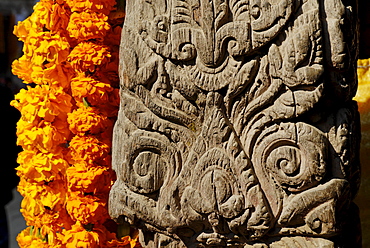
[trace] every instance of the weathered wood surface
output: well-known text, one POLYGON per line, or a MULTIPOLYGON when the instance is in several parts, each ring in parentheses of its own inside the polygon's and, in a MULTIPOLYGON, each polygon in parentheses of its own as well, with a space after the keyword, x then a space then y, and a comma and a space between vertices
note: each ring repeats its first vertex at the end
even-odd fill
POLYGON ((355 224, 351 224, 355 207, 352 202, 359 185, 359 124, 356 104, 351 100, 356 90, 357 26, 356 1, 344 0, 128 0, 120 50, 121 106, 114 132, 113 165, 118 177, 110 193, 110 215, 118 221, 126 220, 140 228, 144 234, 143 247, 344 247, 356 247, 357 243, 350 230, 356 230, 355 224))

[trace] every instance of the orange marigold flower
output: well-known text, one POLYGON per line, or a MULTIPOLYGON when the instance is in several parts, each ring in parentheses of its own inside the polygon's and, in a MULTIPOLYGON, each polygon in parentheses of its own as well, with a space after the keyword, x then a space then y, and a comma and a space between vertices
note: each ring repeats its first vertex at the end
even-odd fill
POLYGON ((114 7, 116 4, 116 0, 66 0, 67 5, 69 5, 72 11, 76 12, 80 12, 88 10, 99 13, 104 13, 102 14, 108 15, 110 11, 114 9, 114 7))
POLYGON ((109 168, 103 167, 92 167, 88 168, 84 166, 78 165, 80 166, 72 166, 67 169, 67 173, 68 186, 71 191, 99 194, 102 193, 106 193, 109 191, 111 184, 112 172, 109 168))
POLYGON ((103 67, 98 71, 94 74, 102 81, 108 83, 113 86, 118 88, 119 84, 118 68, 119 64, 119 54, 118 50, 115 49, 116 48, 118 49, 118 46, 111 48, 112 52, 111 53, 111 57, 109 63, 105 64, 107 65, 103 67))
POLYGON ((71 156, 75 164, 83 163, 90 166, 95 165, 100 165, 105 166, 110 164, 110 147, 106 144, 101 141, 97 138, 91 135, 87 135, 85 136, 74 136, 69 145, 70 145, 71 156))
POLYGON ((87 77, 81 74, 76 77, 72 79, 71 84, 72 96, 76 99, 78 108, 83 106, 83 99, 91 106, 97 107, 102 106, 99 110, 105 115, 109 117, 113 114, 107 114, 107 110, 113 105, 113 108, 118 109, 119 101, 118 94, 119 90, 114 88, 108 83, 101 81, 91 77, 87 77))
MULTIPOLYGON (((95 73, 95 74, 100 81, 105 83, 110 84, 111 87, 115 88, 119 88, 119 76, 117 72, 118 71, 111 70, 110 71, 111 67, 110 68, 111 63, 109 63, 109 68, 105 68, 97 73, 95 73)), ((118 64, 117 66, 117 70, 118 70, 118 64)), ((113 66, 115 66, 114 63, 113 66)))
POLYGON ((107 247, 118 248, 143 248, 137 239, 134 239, 129 236, 126 236, 119 239, 114 239, 110 241, 107 242, 107 247))
POLYGON ((104 44, 108 45, 111 47, 115 46, 119 46, 120 44, 122 28, 121 26, 115 26, 109 30, 104 38, 104 44))
POLYGON ((66 248, 98 248, 102 247, 102 243, 100 240, 104 240, 105 239, 104 234, 100 231, 90 230, 86 230, 83 225, 79 222, 78 222, 69 230, 64 230, 63 234, 64 234, 63 244, 64 244, 66 248))
POLYGON ((71 88, 73 97, 77 98, 78 100, 82 102, 82 98, 85 98, 96 94, 98 99, 99 99, 103 102, 109 101, 108 100, 108 92, 112 91, 113 90, 111 86, 107 83, 104 83, 94 78, 85 76, 86 75, 80 74, 79 75, 71 80, 71 88))
POLYGON ((32 78, 32 81, 36 83, 37 84, 47 83, 53 87, 61 87, 67 89, 70 87, 70 82, 71 80, 74 76, 74 71, 69 64, 65 63, 61 63, 63 64, 55 64, 42 71, 42 77, 36 78, 32 78), (39 79, 40 81, 37 80, 39 79))
POLYGON ((82 42, 77 45, 71 52, 68 57, 71 65, 76 71, 85 72, 89 72, 87 71, 93 72, 99 68, 97 67, 103 67, 109 60, 111 56, 109 51, 109 47, 102 45, 95 44, 91 42, 82 42))
POLYGON ((70 21, 68 25, 67 30, 70 36, 80 41, 84 41, 93 39, 96 40, 102 40, 105 36, 107 31, 111 28, 107 21, 108 17, 102 13, 90 12, 73 12, 70 18, 70 21))
POLYGON ((103 143, 107 144, 110 147, 112 147, 112 138, 113 130, 114 126, 110 126, 107 130, 100 135, 100 139, 103 143))
POLYGON ((97 134, 102 132, 108 128, 108 127, 113 125, 112 121, 110 120, 96 109, 97 108, 92 107, 88 107, 82 106, 84 107, 79 108, 68 114, 68 121, 70 130, 75 134, 83 135, 86 133, 93 134, 97 134))
POLYGON ((119 89, 113 89, 115 90, 111 92, 109 96, 109 104, 106 105, 101 111, 106 115, 109 117, 117 117, 118 113, 119 106, 120 100, 119 93, 119 89))
POLYGON ((75 194, 71 194, 68 199, 66 203, 66 209, 70 216, 71 216, 72 220, 80 222, 85 225, 90 224, 94 224, 98 223, 105 222, 109 217, 107 210, 106 202, 103 202, 101 199, 91 195, 82 196, 75 194))

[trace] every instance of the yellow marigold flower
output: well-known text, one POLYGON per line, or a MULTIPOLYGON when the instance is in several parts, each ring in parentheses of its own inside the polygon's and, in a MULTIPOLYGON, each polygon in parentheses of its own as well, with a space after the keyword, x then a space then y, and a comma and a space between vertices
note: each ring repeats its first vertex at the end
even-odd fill
POLYGON ((46 67, 42 65, 40 66, 32 64, 30 60, 25 56, 23 56, 17 60, 14 60, 12 66, 12 73, 16 75, 21 79, 25 81, 24 83, 27 84, 30 82, 40 85, 47 84, 53 87, 59 87, 68 88, 70 85, 70 81, 73 76, 74 78, 74 71, 69 64, 65 63, 49 65, 46 69, 46 67))
POLYGON ((19 60, 14 60, 12 64, 12 72, 13 74, 18 76, 21 79, 27 82, 32 82, 32 78, 31 75, 34 69, 34 65, 31 62, 26 56, 23 56, 18 59, 19 60))
POLYGON ((29 247, 28 245, 28 248, 49 248, 49 246, 47 242, 45 241, 47 240, 43 240, 39 238, 35 239, 33 239, 29 247))
POLYGON ((33 240, 33 236, 31 234, 31 227, 27 227, 27 228, 20 232, 17 237, 16 239, 20 248, 23 248, 30 247, 31 244, 33 240))
POLYGON ((13 34, 18 37, 18 39, 24 42, 25 42, 29 34, 29 30, 32 28, 32 24, 31 19, 29 16, 28 18, 21 22, 20 20, 18 23, 14 28, 13 34))
MULTIPOLYGON (((56 63, 58 64, 66 61, 67 57, 69 53, 69 44, 66 38, 62 37, 58 34, 53 34, 49 32, 45 32, 30 30, 24 44, 23 49, 24 55, 23 61, 28 60, 32 65, 32 67, 36 66, 44 69, 50 67, 56 63)), ((16 73, 18 71, 13 71, 16 73)))
POLYGON ((88 193, 99 194, 103 193, 108 194, 113 176, 112 172, 109 168, 105 167, 87 167, 80 165, 76 166, 72 166, 68 168, 66 174, 67 174, 68 186, 71 191, 88 193))
POLYGON ((59 154, 66 145, 68 136, 67 138, 64 132, 66 130, 62 128, 61 133, 55 126, 48 122, 43 121, 40 127, 33 127, 30 129, 20 130, 19 128, 17 132, 18 137, 17 144, 21 146, 27 150, 32 150, 36 149, 44 153, 48 153, 50 152, 55 154, 59 154))
POLYGON ((63 180, 65 175, 66 169, 70 166, 63 158, 52 153, 37 153, 30 151, 26 150, 21 152, 18 156, 17 162, 20 164, 16 169, 17 171, 17 175, 21 177, 27 178, 29 183, 42 183, 46 182, 48 183, 57 180, 63 180))
POLYGON ((84 195, 71 194, 68 199, 66 203, 66 208, 73 221, 80 222, 85 225, 90 224, 94 224, 98 223, 105 222, 109 217, 106 206, 106 202, 97 197, 90 195, 82 196, 84 195))
POLYGON ((38 85, 34 88, 28 87, 27 91, 26 89, 21 89, 19 93, 15 96, 15 100, 11 101, 11 105, 18 109, 22 115, 22 119, 30 123, 34 123, 35 127, 39 122, 41 118, 48 122, 53 122, 57 116, 61 119, 67 118, 67 113, 71 111, 72 105, 71 100, 72 100, 71 96, 64 92, 62 88, 52 88, 47 85, 38 85))
POLYGON ((34 227, 28 227, 25 229, 20 233, 18 235, 16 239, 20 248, 32 248, 30 247, 37 248, 41 248, 45 247, 45 248, 49 247, 50 242, 47 242, 46 238, 39 233, 39 229, 34 227))
MULTIPOLYGON (((67 39, 57 34, 52 34, 49 32, 35 32, 31 30, 26 39, 23 47, 24 55, 19 59, 14 61, 12 67, 12 72, 17 75, 22 79, 29 82, 33 82, 37 84, 44 84, 48 83, 47 79, 49 74, 45 74, 44 70, 54 67, 54 69, 56 64, 60 65, 67 60, 67 57, 69 53, 69 44, 67 39)), ((63 78, 59 79, 63 81, 63 78)))
POLYGON ((47 240, 38 239, 34 239, 29 247, 30 248, 49 248, 49 246, 47 242, 45 241, 47 240))
POLYGON ((33 32, 38 31, 43 31, 42 25, 40 21, 40 17, 37 12, 33 12, 30 16, 23 21, 19 21, 17 25, 14 27, 14 31, 13 32, 18 38, 20 40, 24 42, 26 41, 29 36, 31 31, 33 32))
POLYGON ((89 10, 93 12, 102 13, 106 15, 108 15, 113 8, 116 4, 116 0, 65 0, 66 2, 70 7, 73 12, 80 12, 84 11, 89 10))
POLYGON ((63 225, 62 219, 66 219, 66 214, 63 213, 63 208, 65 200, 66 189, 64 181, 54 181, 47 184, 39 185, 38 184, 22 183, 22 187, 20 184, 18 190, 22 195, 24 197, 21 204, 21 211, 26 221, 28 226, 42 227, 43 225, 50 226, 55 226, 57 227, 63 225))
POLYGON ((33 226, 29 227, 28 227, 18 234, 17 239, 18 243, 21 248, 25 247, 26 248, 33 247, 37 248, 38 247, 50 247, 51 245, 54 247, 61 247, 61 242, 58 242, 58 241, 55 237, 59 235, 55 232, 49 230, 51 229, 46 227, 47 226, 43 226, 40 228, 36 228, 33 226), (44 231, 48 229, 47 232, 44 231))
POLYGON ((70 12, 69 10, 65 8, 63 4, 59 4, 52 0, 41 0, 41 1, 37 3, 34 7, 34 13, 37 13, 39 20, 40 24, 44 25, 45 28, 49 30, 55 31, 59 31, 61 34, 65 30, 68 24, 69 20, 70 12))
POLYGON ((21 212, 28 226, 35 225, 42 226, 42 222, 40 225, 41 215, 45 212, 45 208, 37 201, 26 195, 25 195, 23 199, 21 204, 21 208, 20 212, 21 212))
POLYGON ((107 31, 111 28, 107 21, 108 17, 102 13, 90 12, 73 12, 70 18, 70 21, 68 25, 67 30, 69 33, 70 37, 75 38, 80 41, 84 41, 93 39, 96 40, 103 40, 105 36, 107 31))
POLYGON ((82 42, 77 45, 71 52, 68 57, 71 65, 76 71, 83 72, 95 72, 99 67, 103 67, 108 62, 111 55, 109 51, 109 47, 102 45, 95 44, 91 42, 82 42))
POLYGON ((32 129, 33 127, 34 129, 34 123, 31 122, 23 119, 21 117, 17 123, 17 135, 21 133, 25 133, 23 132, 28 131, 32 129))
POLYGON ((86 164, 90 166, 97 165, 105 166, 110 164, 110 147, 104 143, 94 136, 90 135, 84 136, 74 136, 70 143, 70 148, 72 160, 75 161, 75 164, 81 163, 86 164))
POLYGON ((44 67, 42 66, 32 64, 32 70, 30 75, 31 79, 31 81, 30 82, 41 85, 46 84, 47 84, 48 81, 45 81, 43 80, 44 76, 44 67))
POLYGON ((50 32, 32 32, 31 30, 30 35, 25 42, 23 50, 24 54, 31 60, 32 64, 39 66, 43 65, 47 68, 51 66, 56 63, 59 64, 67 60, 68 54, 69 56, 70 46, 68 40, 64 37, 62 37, 58 34, 54 34, 50 32))
MULTIPOLYGON (((62 234, 62 230, 58 230, 56 231, 52 229, 51 228, 47 234, 49 247, 51 246, 57 248, 61 248, 65 247, 62 243, 63 238, 64 240, 64 235, 62 234)), ((66 225, 65 225, 64 229, 68 226, 66 225)), ((64 221, 66 220, 61 220, 64 221)), ((72 223, 71 224, 72 226, 72 223)), ((69 229, 69 226, 68 227, 69 229)))
POLYGON ((97 108, 92 107, 88 107, 82 106, 84 107, 79 108, 68 114, 68 119, 69 127, 72 133, 82 135, 86 133, 93 134, 99 134, 105 130, 109 127, 113 125, 112 121, 110 120, 96 109, 97 108))
POLYGON ((45 209, 56 210, 60 209, 64 203, 66 194, 66 186, 64 181, 60 180, 49 182, 46 184, 39 185, 33 184, 28 184, 24 192, 25 200, 27 196, 29 201, 25 201, 22 205, 30 206, 29 202, 37 201, 43 208, 41 212, 45 212, 45 209))

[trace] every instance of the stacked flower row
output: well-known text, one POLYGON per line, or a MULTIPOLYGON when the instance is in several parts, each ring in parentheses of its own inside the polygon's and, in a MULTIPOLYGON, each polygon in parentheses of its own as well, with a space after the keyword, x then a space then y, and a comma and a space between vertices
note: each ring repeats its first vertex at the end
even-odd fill
POLYGON ((115 176, 110 165, 111 160, 110 156, 112 129, 117 113, 119 103, 118 88, 118 52, 123 14, 116 8, 116 0, 42 0, 35 5, 33 14, 15 27, 15 33, 24 44, 24 55, 13 63, 13 73, 19 76, 29 86, 18 94, 12 104, 23 114, 17 125, 18 144, 24 149, 19 155, 17 172, 21 180, 17 190, 24 196, 21 211, 29 227, 18 236, 18 243, 22 247, 140 247, 136 236, 117 237, 118 226, 109 218, 107 211, 108 194, 115 176))
POLYGON ((363 60, 358 60, 358 67, 357 71, 358 75, 358 88, 357 93, 354 99, 358 102, 358 105, 360 113, 365 113, 369 112, 370 108, 370 59, 361 59, 363 60))

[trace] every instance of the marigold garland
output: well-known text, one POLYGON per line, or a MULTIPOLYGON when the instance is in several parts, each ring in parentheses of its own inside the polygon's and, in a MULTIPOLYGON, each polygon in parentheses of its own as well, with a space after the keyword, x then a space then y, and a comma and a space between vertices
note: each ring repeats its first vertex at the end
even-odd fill
POLYGON ((361 59, 363 60, 358 60, 358 67, 357 71, 358 75, 358 88, 357 93, 354 99, 358 102, 358 105, 360 113, 365 113, 369 112, 370 108, 370 59, 361 59))
POLYGON ((115 179, 111 166, 111 140, 113 124, 116 118, 119 104, 118 85, 118 56, 120 35, 124 14, 115 0, 41 0, 35 5, 33 14, 15 27, 14 32, 24 44, 23 51, 24 55, 13 63, 13 73, 19 76, 29 86, 18 94, 12 104, 23 114, 17 125, 18 144, 24 149, 19 155, 17 173, 20 178, 18 189, 24 198, 21 211, 29 227, 20 233, 17 238, 20 247, 122 247, 126 248, 141 247, 137 239, 137 235, 121 237, 120 227, 110 219, 107 210, 107 201, 109 190, 115 179))

